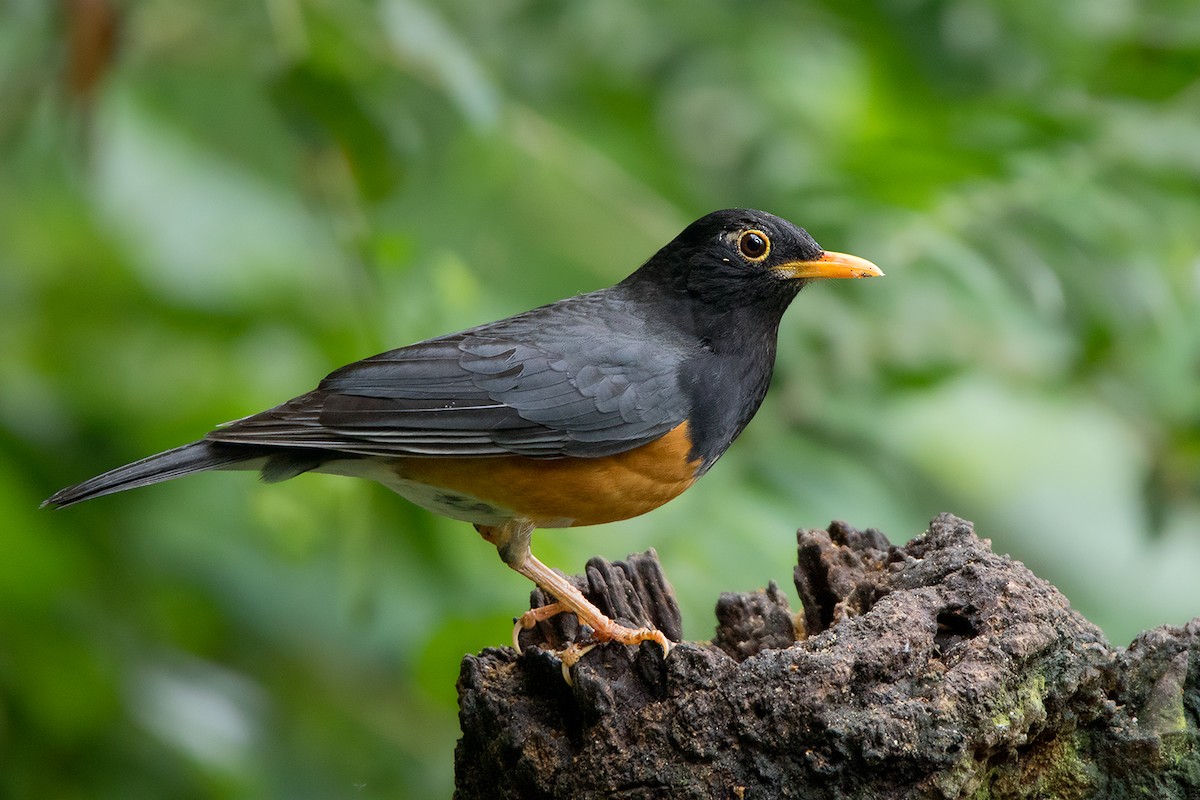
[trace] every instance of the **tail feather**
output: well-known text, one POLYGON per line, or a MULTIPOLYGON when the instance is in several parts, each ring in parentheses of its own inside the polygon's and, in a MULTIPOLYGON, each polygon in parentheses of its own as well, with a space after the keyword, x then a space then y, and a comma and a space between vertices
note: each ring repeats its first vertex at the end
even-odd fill
POLYGON ((114 469, 75 485, 60 490, 42 503, 42 507, 50 506, 61 508, 101 496, 157 483, 212 469, 227 468, 263 457, 263 449, 201 440, 156 454, 114 469))

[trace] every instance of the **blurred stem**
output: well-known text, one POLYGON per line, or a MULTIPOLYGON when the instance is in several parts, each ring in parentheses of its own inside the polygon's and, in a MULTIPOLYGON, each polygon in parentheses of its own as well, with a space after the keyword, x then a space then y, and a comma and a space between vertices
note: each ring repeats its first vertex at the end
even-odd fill
POLYGON ((266 9, 275 37, 282 61, 289 63, 303 60, 308 57, 310 48, 302 11, 297 0, 265 0, 266 9))
MULTIPOLYGON (((370 256, 370 225, 363 210, 361 199, 347 155, 338 145, 325 145, 314 149, 306 166, 318 199, 341 251, 345 255, 350 291, 363 311, 358 320, 361 333, 372 347, 381 348, 381 334, 374 321, 380 318, 370 256)), ((284 70, 308 60, 312 54, 303 12, 299 0, 264 0, 284 70)))
POLYGON ((383 345, 380 328, 376 323, 381 317, 374 259, 371 253, 371 227, 363 208, 349 163, 339 147, 323 147, 309 163, 319 199, 324 207, 340 250, 344 255, 344 261, 351 292, 362 311, 359 321, 362 333, 373 348, 380 349, 383 345))

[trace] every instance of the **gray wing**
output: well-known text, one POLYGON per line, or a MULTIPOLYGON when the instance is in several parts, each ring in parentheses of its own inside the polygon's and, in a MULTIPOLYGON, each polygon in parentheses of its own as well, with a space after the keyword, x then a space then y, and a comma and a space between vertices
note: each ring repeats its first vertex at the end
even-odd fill
POLYGON ((394 350, 345 366, 326 377, 316 390, 275 408, 219 428, 205 437, 212 441, 305 448, 378 456, 470 456, 595 457, 627 451, 661 436, 687 419, 687 402, 678 388, 678 367, 688 355, 685 341, 665 330, 650 331, 649 323, 631 311, 630 302, 606 290, 570 299, 488 325, 394 350))

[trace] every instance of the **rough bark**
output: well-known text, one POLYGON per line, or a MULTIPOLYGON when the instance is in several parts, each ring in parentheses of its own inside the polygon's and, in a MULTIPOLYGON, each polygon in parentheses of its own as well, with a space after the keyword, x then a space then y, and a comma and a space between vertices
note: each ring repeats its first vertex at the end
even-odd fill
MULTIPOLYGON (((464 659, 458 684, 463 735, 456 753, 456 798, 961 798, 1200 797, 1200 618, 1183 628, 1161 627, 1144 633, 1126 650, 1117 650, 1052 586, 975 536, 970 524, 947 513, 935 519, 927 532, 903 547, 892 547, 882 534, 833 523, 828 530, 801 530, 795 581, 805 610, 794 617, 776 586, 757 593, 722 595, 717 607, 719 627, 712 643, 680 643, 664 661, 658 647, 597 646, 573 667, 571 685, 564 681, 557 655, 536 645, 560 647, 580 633, 568 616, 526 633, 525 652, 494 648, 464 659)), ((635 626, 652 622, 677 641, 680 614, 652 551, 614 564, 594 559, 578 583, 601 608, 635 626)))

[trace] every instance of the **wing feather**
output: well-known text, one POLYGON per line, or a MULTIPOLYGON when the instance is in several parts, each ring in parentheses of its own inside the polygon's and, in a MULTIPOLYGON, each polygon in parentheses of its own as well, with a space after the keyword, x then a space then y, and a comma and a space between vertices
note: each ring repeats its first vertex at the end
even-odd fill
POLYGON ((397 456, 494 456, 517 454, 537 457, 598 456, 622 452, 658 438, 687 419, 688 409, 677 387, 678 368, 689 354, 685 338, 663 330, 650 331, 640 315, 630 312, 631 299, 621 295, 619 286, 564 301, 499 322, 380 354, 332 372, 314 391, 269 410, 215 429, 207 438, 214 441, 310 448, 360 455, 397 456))

